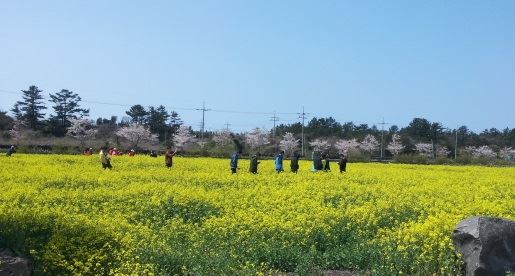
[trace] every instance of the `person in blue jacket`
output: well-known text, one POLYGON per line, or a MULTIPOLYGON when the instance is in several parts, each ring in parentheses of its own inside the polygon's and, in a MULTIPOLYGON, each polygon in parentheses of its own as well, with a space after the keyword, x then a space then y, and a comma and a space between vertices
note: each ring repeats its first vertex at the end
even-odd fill
POLYGON ((282 151, 276 156, 275 161, 275 168, 277 173, 279 173, 283 171, 283 165, 284 151, 282 151))
POLYGON ((238 161, 239 155, 238 157, 238 152, 234 152, 231 157, 230 162, 230 166, 232 174, 235 174, 238 168, 238 161))

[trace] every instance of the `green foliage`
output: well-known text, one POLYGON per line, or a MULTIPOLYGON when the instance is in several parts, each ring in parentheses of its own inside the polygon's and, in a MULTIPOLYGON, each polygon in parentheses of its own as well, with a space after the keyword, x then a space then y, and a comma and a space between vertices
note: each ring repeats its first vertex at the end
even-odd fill
POLYGON ((413 164, 428 164, 428 160, 427 156, 419 154, 401 154, 394 156, 394 157, 393 161, 396 163, 413 164))

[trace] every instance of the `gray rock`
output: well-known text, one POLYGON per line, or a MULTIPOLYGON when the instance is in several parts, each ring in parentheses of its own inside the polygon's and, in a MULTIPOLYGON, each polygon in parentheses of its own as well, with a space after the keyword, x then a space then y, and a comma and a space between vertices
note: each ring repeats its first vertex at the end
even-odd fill
POLYGON ((485 217, 471 217, 460 222, 453 231, 453 241, 456 252, 461 253, 465 266, 465 273, 467 276, 506 275, 508 271, 515 272, 515 222, 506 219, 485 217))
POLYGON ((32 262, 28 259, 21 257, 17 256, 12 250, 8 249, 0 248, 0 276, 28 276, 32 274, 33 267, 32 266, 32 262))

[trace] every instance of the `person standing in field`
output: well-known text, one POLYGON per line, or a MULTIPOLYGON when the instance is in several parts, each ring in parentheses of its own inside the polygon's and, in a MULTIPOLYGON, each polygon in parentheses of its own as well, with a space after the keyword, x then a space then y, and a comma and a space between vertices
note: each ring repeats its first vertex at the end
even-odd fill
POLYGON ((177 149, 174 151, 171 150, 171 147, 167 147, 167 151, 165 153, 165 164, 168 169, 172 169, 171 168, 173 164, 173 157, 176 155, 177 149))
POLYGON ((292 172, 296 174, 297 174, 299 167, 299 154, 296 152, 295 152, 291 160, 290 167, 292 172))
POLYGON ((257 174, 258 168, 258 164, 260 164, 260 161, 259 163, 257 155, 252 155, 251 159, 250 160, 249 172, 255 174, 257 174))
POLYGON ((330 171, 330 162, 329 157, 328 155, 324 155, 323 158, 323 170, 326 172, 330 171))
POLYGON ((313 160, 313 167, 312 171, 315 172, 316 172, 323 169, 322 161, 321 158, 318 153, 313 152, 312 156, 313 160))
POLYGON ((6 156, 10 157, 15 151, 15 147, 13 144, 6 152, 6 156))
POLYGON ((345 155, 342 154, 340 159, 338 163, 339 167, 340 173, 345 172, 346 172, 347 159, 345 155))
POLYGON ((231 157, 230 162, 230 166, 232 174, 235 174, 238 168, 238 161, 239 155, 238 157, 238 152, 234 152, 231 157))
POLYGON ((112 169, 112 166, 110 161, 111 157, 110 155, 105 148, 103 150, 102 148, 99 154, 102 165, 103 169, 109 168, 107 169, 112 169))
POLYGON ((276 156, 275 161, 275 168, 277 173, 279 173, 283 171, 283 165, 284 151, 282 151, 276 156))

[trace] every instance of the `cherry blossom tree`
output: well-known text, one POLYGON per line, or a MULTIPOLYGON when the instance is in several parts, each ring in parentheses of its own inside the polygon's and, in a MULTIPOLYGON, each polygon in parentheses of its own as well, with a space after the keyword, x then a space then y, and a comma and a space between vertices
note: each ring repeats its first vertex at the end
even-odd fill
POLYGON ((23 137, 24 135, 24 130, 23 130, 26 126, 26 124, 21 120, 16 120, 13 125, 12 129, 8 131, 10 137, 14 139, 16 144, 18 145, 23 137))
POLYGON ((472 155, 473 156, 477 158, 494 158, 497 156, 496 154, 489 146, 485 145, 484 146, 476 147, 471 146, 466 148, 466 151, 470 152, 472 155))
POLYGON ((72 118, 71 120, 70 118, 70 127, 67 128, 67 135, 68 135, 78 140, 79 140, 81 147, 85 147, 85 144, 86 140, 91 138, 95 135, 97 131, 95 130, 93 126, 93 122, 89 120, 80 118, 76 119, 72 118))
POLYGON ((376 138, 373 135, 367 134, 360 144, 360 148, 367 152, 371 153, 371 154, 379 147, 379 143, 376 138))
POLYGON ((349 151, 353 150, 357 150, 359 148, 360 144, 356 139, 346 140, 341 139, 336 142, 335 146, 338 151, 339 154, 342 154, 347 155, 349 151))
POLYGON ((224 147, 232 143, 232 141, 231 132, 227 130, 221 130, 223 131, 219 131, 214 134, 213 138, 212 138, 216 145, 221 146, 219 147, 224 147))
POLYGON ((261 146, 271 143, 270 142, 268 138, 269 134, 268 131, 266 131, 260 128, 256 128, 251 131, 245 134, 245 140, 249 147, 254 149, 258 149, 258 151, 261 146))
POLYGON ((433 155, 433 145, 430 143, 419 143, 415 144, 415 150, 419 153, 427 156, 428 157, 434 156, 433 155))
POLYGON ((443 146, 437 146, 436 151, 436 156, 445 157, 447 157, 450 153, 450 151, 447 147, 443 146))
POLYGON ((312 148, 313 148, 314 152, 317 152, 322 153, 326 151, 330 148, 331 145, 328 140, 324 139, 317 138, 309 143, 312 148))
POLYGON ((196 139, 191 133, 189 127, 185 126, 186 125, 181 125, 172 139, 175 146, 179 148, 182 148, 196 141, 196 139))
POLYGON ((388 150, 394 155, 398 155, 405 147, 403 146, 401 142, 401 138, 399 134, 394 134, 392 137, 392 142, 388 144, 387 149, 388 150))
POLYGON ((125 139, 130 142, 130 147, 137 148, 140 143, 144 142, 153 143, 157 141, 157 135, 151 133, 149 129, 142 125, 135 123, 131 124, 121 128, 116 132, 116 135, 125 139))
POLYGON ((502 148, 499 152, 499 155, 502 159, 507 160, 514 160, 515 158, 515 150, 510 147, 504 147, 506 148, 502 148))
POLYGON ((296 149, 298 148, 300 140, 295 138, 296 137, 292 134, 294 133, 286 132, 284 136, 283 134, 283 138, 279 143, 280 150, 281 149, 285 151, 285 152, 291 156, 295 150, 296 149))

